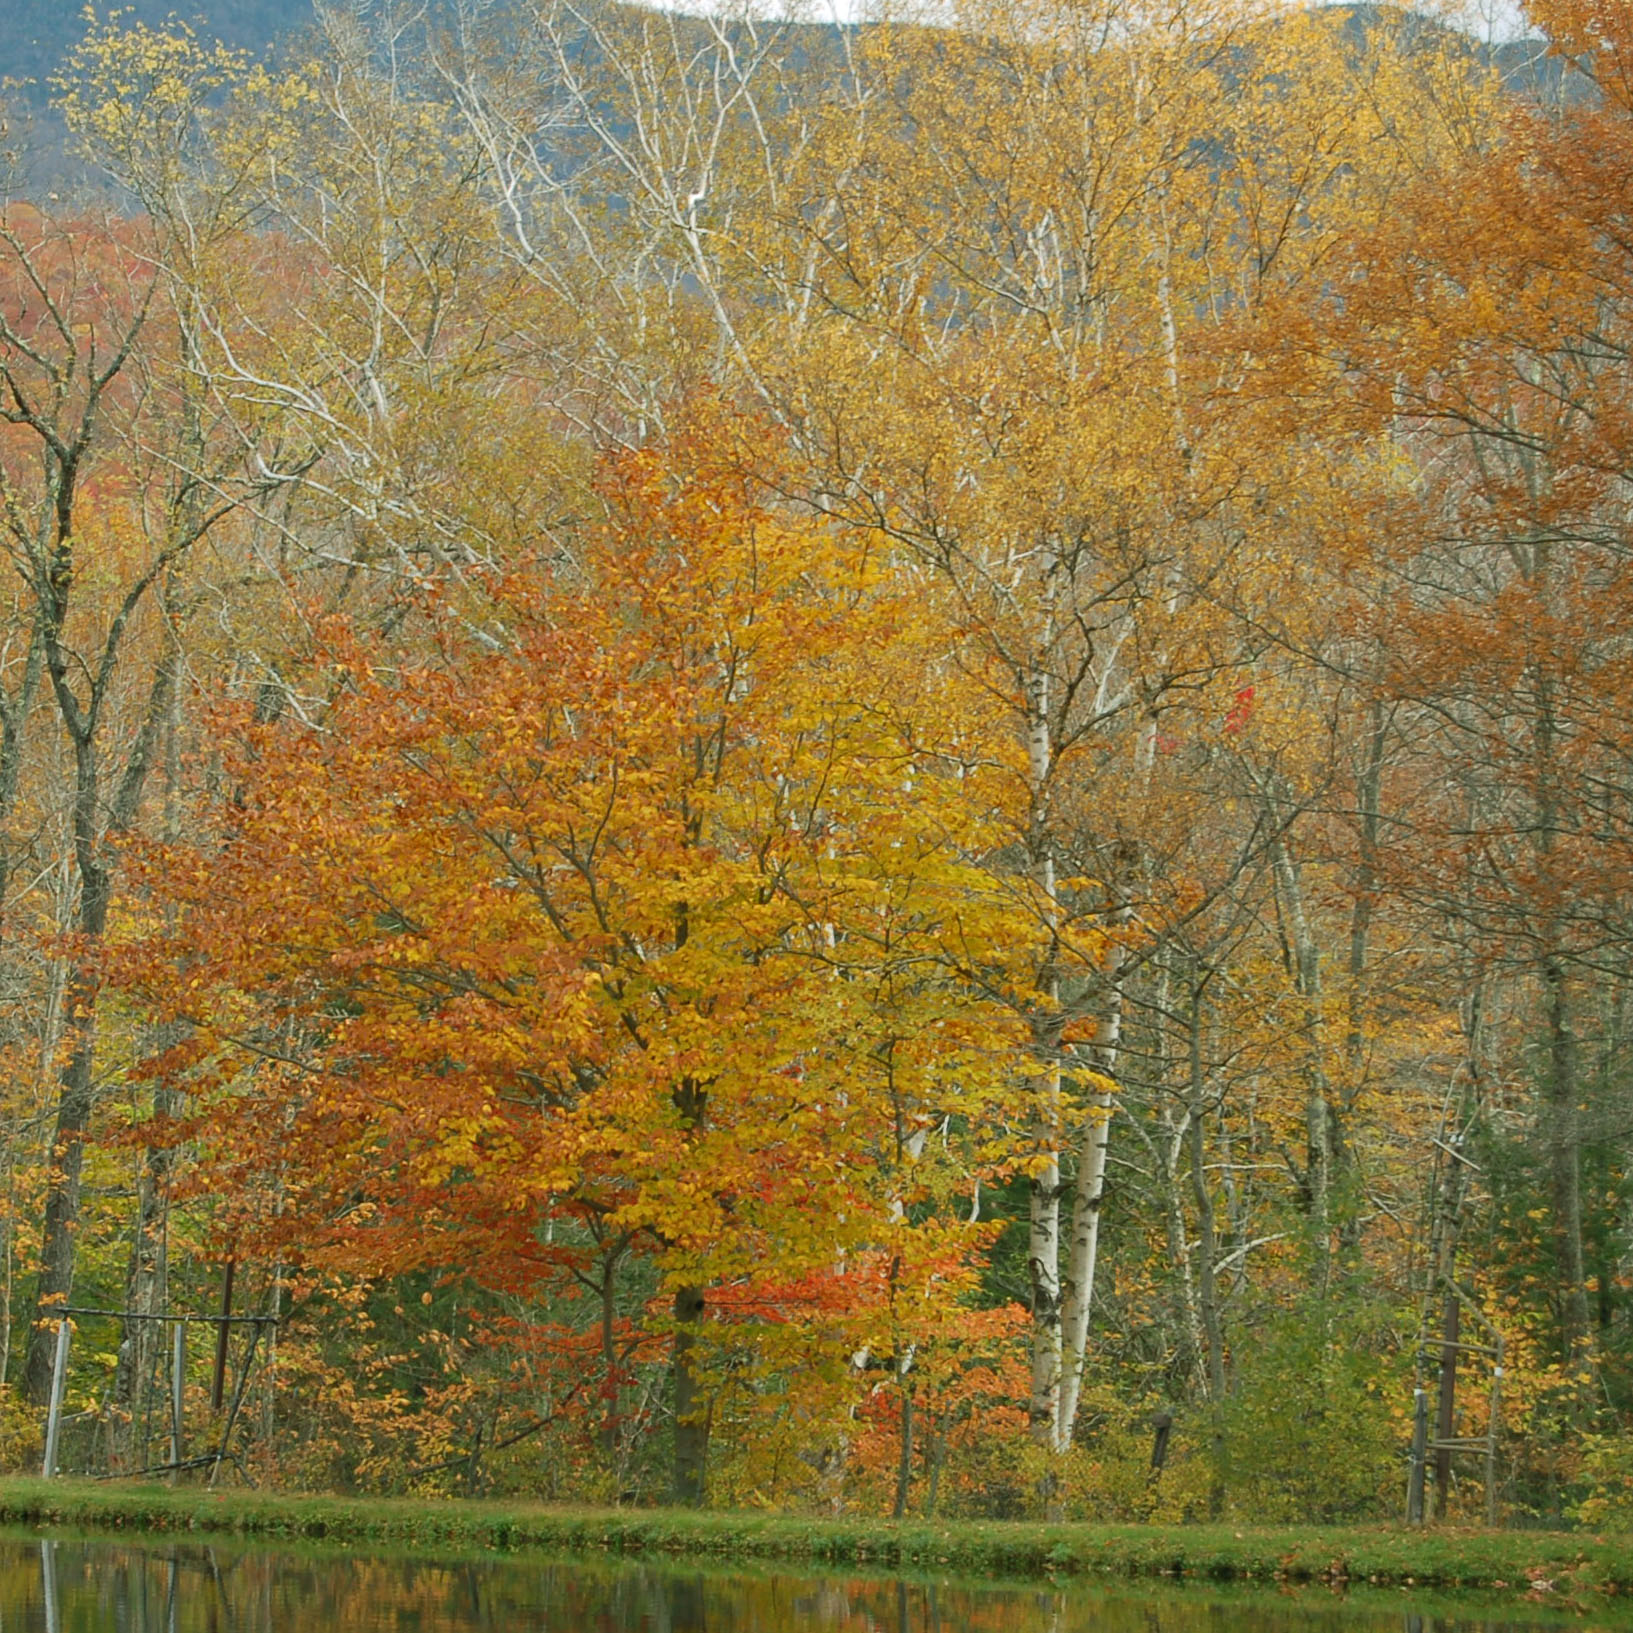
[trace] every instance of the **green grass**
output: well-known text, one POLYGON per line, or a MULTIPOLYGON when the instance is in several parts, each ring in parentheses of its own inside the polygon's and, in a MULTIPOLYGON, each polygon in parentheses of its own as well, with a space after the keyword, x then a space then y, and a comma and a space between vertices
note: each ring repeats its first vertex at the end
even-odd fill
POLYGON ((891 1522, 874 1519, 828 1520, 762 1513, 576 1509, 497 1502, 426 1501, 293 1496, 237 1491, 218 1493, 144 1485, 14 1479, 0 1482, 0 1522, 156 1533, 188 1532, 431 1549, 585 1552, 712 1560, 717 1563, 777 1561, 809 1566, 853 1566, 1031 1580, 1131 1576, 1177 1577, 1225 1582, 1305 1582, 1392 1587, 1490 1589, 1544 1603, 1593 1602, 1633 1590, 1633 1537, 1450 1529, 1205 1526, 1099 1526, 1010 1522, 891 1522))

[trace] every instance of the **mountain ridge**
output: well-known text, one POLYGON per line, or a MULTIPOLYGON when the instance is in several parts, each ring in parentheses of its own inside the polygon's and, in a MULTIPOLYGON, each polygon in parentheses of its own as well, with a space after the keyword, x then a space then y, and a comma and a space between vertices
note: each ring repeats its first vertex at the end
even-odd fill
MULTIPOLYGON (((76 191, 92 181, 72 155, 65 128, 51 103, 51 79, 86 30, 86 10, 56 0, 0 0, 0 85, 4 85, 5 145, 13 150, 13 193, 55 194, 54 190, 76 191)), ((128 0, 118 8, 124 22, 155 27, 174 19, 186 23, 202 37, 260 56, 272 56, 316 23, 315 0, 196 0, 178 5, 171 0, 128 0)), ((1539 38, 1477 45, 1477 52, 1497 67, 1506 85, 1514 94, 1574 100, 1583 93, 1566 85, 1567 70, 1539 38)), ((1404 9, 1370 0, 1331 8, 1347 12, 1359 37, 1379 21, 1404 9)), ((792 24, 799 35, 834 33, 839 26, 830 22, 792 24)), ((1448 26, 1425 15, 1425 28, 1436 29, 1448 26)), ((439 0, 428 0, 427 15, 439 11, 439 0)))

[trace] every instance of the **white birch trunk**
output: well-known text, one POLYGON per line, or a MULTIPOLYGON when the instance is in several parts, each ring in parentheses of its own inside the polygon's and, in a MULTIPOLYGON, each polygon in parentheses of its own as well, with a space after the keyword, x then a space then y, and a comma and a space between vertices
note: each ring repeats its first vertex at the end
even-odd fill
MULTIPOLYGON (((1028 1268, 1032 1319, 1032 1373, 1029 1415, 1033 1442, 1053 1450, 1055 1445, 1062 1376, 1060 1258, 1060 1161, 1061 1077, 1059 1053, 1042 1026, 1037 1031, 1037 1100, 1033 1122, 1041 1156, 1030 1187, 1028 1268)), ((1054 931, 1055 871, 1046 836, 1045 802, 1052 763, 1048 675, 1041 669, 1034 674, 1029 697, 1028 749, 1034 874, 1049 904, 1050 932, 1054 931)), ((1058 1005, 1058 981, 1052 971, 1045 978, 1045 996, 1053 1006, 1058 1005)))
POLYGON ((1296 967, 1298 989, 1304 1001, 1309 1031, 1306 1112, 1306 1171, 1312 1232, 1322 1261, 1327 1257, 1332 1173, 1335 1145, 1321 1030, 1322 991, 1320 950, 1309 924, 1300 881, 1282 837, 1277 837, 1272 846, 1272 866, 1285 905, 1296 967))
POLYGON ((1111 1085, 1119 1054, 1124 1009, 1120 964, 1111 974, 1107 1005, 1093 1053, 1095 1068, 1106 1084, 1094 1096, 1078 1150, 1077 1177, 1073 1199, 1070 1246, 1060 1321, 1063 1379, 1055 1421, 1054 1450, 1064 1454, 1072 1444, 1086 1358, 1089 1322, 1097 1270, 1099 1237, 1114 1099, 1111 1085))

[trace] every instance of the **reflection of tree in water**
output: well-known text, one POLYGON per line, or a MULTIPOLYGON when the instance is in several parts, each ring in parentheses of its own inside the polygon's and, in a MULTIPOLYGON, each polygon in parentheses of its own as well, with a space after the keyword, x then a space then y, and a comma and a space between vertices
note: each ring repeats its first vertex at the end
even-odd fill
POLYGON ((445 1562, 333 1552, 276 1552, 231 1544, 170 1546, 0 1537, 0 1629, 26 1625, 52 1633, 288 1633, 292 1630, 367 1628, 382 1633, 784 1633, 1483 1633, 1498 1633, 1492 1623, 1452 1622, 1401 1609, 1355 1611, 1311 1591, 1302 1603, 1256 1595, 1220 1601, 1201 1588, 1158 1598, 1132 1591, 1006 1589, 859 1577, 728 1576, 637 1562, 504 1559, 445 1562))
POLYGON ((472 1625, 478 1627, 482 1626, 483 1602, 482 1590, 484 1579, 484 1572, 474 1564, 466 1564, 461 1578, 467 1594, 467 1609, 472 1625))

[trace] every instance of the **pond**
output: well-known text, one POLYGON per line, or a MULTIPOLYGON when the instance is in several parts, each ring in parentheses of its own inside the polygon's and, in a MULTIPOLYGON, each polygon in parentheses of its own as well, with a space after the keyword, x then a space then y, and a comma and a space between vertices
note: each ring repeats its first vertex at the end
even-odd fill
MULTIPOLYGON (((1202 1586, 1143 1592, 1133 1588, 1034 1588, 844 1575, 726 1574, 668 1565, 531 1558, 430 1559, 336 1550, 318 1552, 224 1544, 113 1541, 31 1534, 0 1536, 0 1629, 7 1633, 414 1633, 825 1633, 1489 1633, 1545 1625, 1521 1613, 1426 1601, 1408 1592, 1371 1592, 1349 1602, 1319 1588, 1231 1595, 1202 1586)), ((1583 1629, 1613 1625, 1592 1616, 1574 1624, 1583 1629)))

